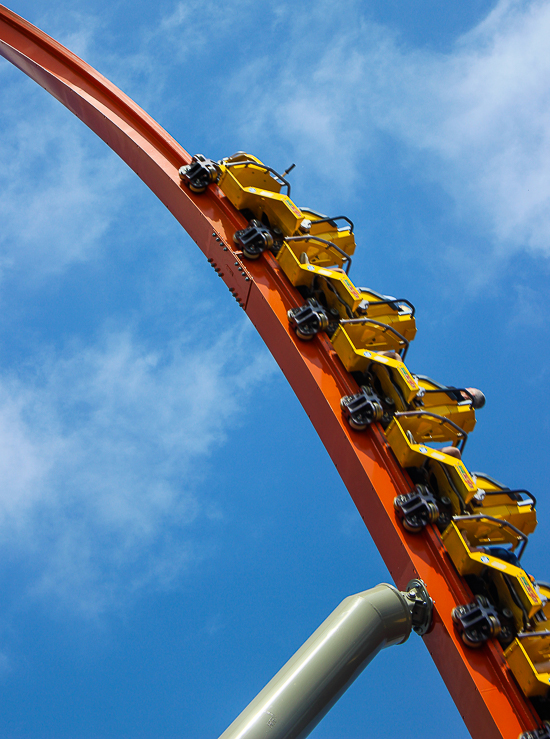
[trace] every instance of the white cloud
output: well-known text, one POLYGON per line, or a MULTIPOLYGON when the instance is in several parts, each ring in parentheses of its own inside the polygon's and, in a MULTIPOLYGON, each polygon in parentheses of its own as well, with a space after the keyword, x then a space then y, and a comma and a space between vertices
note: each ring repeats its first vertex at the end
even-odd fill
POLYGON ((70 115, 43 92, 35 89, 17 73, 0 94, 0 123, 2 127, 2 145, 0 149, 0 185, 2 192, 0 203, 0 266, 3 272, 24 274, 26 279, 35 279, 62 272, 70 265, 96 258, 103 251, 102 239, 125 196, 123 185, 129 176, 110 153, 106 153, 98 143, 81 134, 81 124, 71 119, 70 115))
POLYGON ((376 147, 380 135, 392 137, 402 151, 403 165, 414 169, 417 177, 435 180, 456 201, 458 217, 465 223, 476 222, 493 241, 496 255, 505 256, 522 249, 550 256, 550 110, 550 58, 547 51, 550 28, 550 3, 502 0, 484 22, 460 40, 449 54, 409 48, 395 34, 363 18, 360 4, 351 0, 331 12, 327 7, 325 20, 312 21, 308 30, 299 23, 281 42, 280 56, 284 64, 260 56, 235 75, 229 94, 246 88, 248 94, 239 107, 243 135, 257 143, 276 132, 281 140, 307 158, 320 177, 328 182, 337 174, 339 182, 360 184, 369 161, 363 157, 376 147))
POLYGON ((235 426, 250 388, 273 370, 265 353, 250 356, 245 348, 249 327, 226 332, 205 349, 182 340, 174 341, 163 351, 149 350, 128 332, 109 333, 96 345, 44 357, 17 378, 3 376, 0 385, 0 472, 4 481, 0 495, 0 540, 34 575, 28 592, 56 597, 91 616, 145 587, 170 587, 191 564, 207 554, 199 532, 221 515, 214 505, 198 499, 195 492, 200 477, 196 464, 225 440, 228 425, 235 426))
MULTIPOLYGON (((327 184, 337 172, 340 187, 357 186, 363 181, 369 154, 376 150, 381 137, 393 139, 401 152, 403 166, 414 171, 416 179, 432 179, 453 197, 459 222, 477 227, 492 241, 492 260, 524 249, 547 256, 550 252, 550 134, 548 130, 550 61, 546 49, 550 26, 550 5, 545 1, 501 0, 486 19, 459 40, 448 54, 409 47, 396 33, 367 19, 358 0, 346 0, 336 8, 324 2, 309 5, 299 14, 283 3, 261 20, 277 31, 277 46, 250 42, 246 56, 232 57, 235 68, 223 73, 229 101, 222 103, 226 119, 235 110, 234 128, 250 146, 292 148, 327 184)), ((208 54, 213 42, 219 47, 227 38, 239 46, 239 33, 258 20, 250 0, 236 0, 230 4, 179 2, 153 26, 148 26, 122 58, 105 48, 96 61, 98 21, 86 16, 73 15, 64 36, 92 62, 101 60, 102 70, 145 105, 170 110, 177 102, 162 99, 167 77, 177 67, 208 54)), ((108 159, 95 166, 69 138, 64 148, 75 146, 75 154, 64 157, 75 164, 61 169, 60 184, 44 183, 26 198, 11 185, 2 209, 11 213, 15 202, 26 202, 24 240, 33 240, 33 216, 50 201, 52 222, 70 221, 67 211, 87 213, 87 207, 105 213, 89 234, 78 234, 65 223, 53 232, 47 259, 58 264, 89 257, 109 221, 114 192, 120 194, 117 181, 104 193, 96 185, 97 170, 111 166, 108 159), (57 238, 62 231, 70 238, 57 238)), ((24 151, 28 142, 22 129, 15 144, 5 146, 10 154, 24 151)), ((49 150, 63 151, 67 132, 60 130, 59 141, 51 139, 49 150)), ((59 123, 46 121, 44 137, 59 123)), ((184 96, 180 103, 187 115, 189 103, 184 96)), ((11 255, 8 248, 3 264, 10 266, 11 255)), ((218 76, 208 84, 221 84, 218 76)))
MULTIPOLYGON (((208 554, 208 535, 224 516, 217 501, 197 497, 205 459, 225 440, 227 427, 236 428, 249 391, 273 369, 266 353, 256 354, 245 346, 250 327, 241 324, 208 342, 208 331, 177 340, 172 337, 189 334, 191 294, 198 315, 206 299, 193 282, 193 268, 170 232, 167 247, 158 251, 147 246, 145 269, 131 268, 140 303, 116 308, 124 314, 110 319, 113 324, 133 327, 125 330, 88 328, 87 338, 95 329, 101 339, 55 338, 62 349, 49 348, 38 341, 24 364, 6 360, 0 368, 0 540, 5 552, 22 567, 28 595, 51 597, 93 616, 147 587, 171 587, 189 567, 208 554), (167 343, 163 345, 156 334, 160 330, 167 343)), ((95 261, 99 266, 94 279, 101 281, 108 261, 104 244, 114 220, 136 191, 124 186, 132 175, 85 132, 83 126, 24 77, 3 66, 0 71, 5 81, 0 97, 2 144, 0 148, 0 184, 4 192, 0 205, 0 259, 5 287, 16 290, 31 280, 31 292, 24 290, 24 305, 12 305, 10 310, 33 313, 46 280, 83 261, 95 261)), ((93 32, 79 31, 83 18, 74 17, 68 43, 78 42, 85 56, 97 49, 93 32)), ((147 214, 140 214, 148 242, 162 239, 165 222, 148 223, 147 214)), ((59 280, 47 299, 62 299, 59 280)), ((126 57, 116 61, 130 78, 126 57)), ((138 261, 143 242, 133 248, 138 261)), ((128 280, 123 262, 120 280, 128 280)), ((142 68, 154 66, 150 57, 142 68)))

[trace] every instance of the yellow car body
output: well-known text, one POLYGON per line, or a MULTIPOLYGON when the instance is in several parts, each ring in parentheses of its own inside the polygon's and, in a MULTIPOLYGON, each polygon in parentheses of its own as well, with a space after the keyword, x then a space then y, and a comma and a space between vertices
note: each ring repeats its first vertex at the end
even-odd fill
POLYGON ((299 237, 301 239, 285 241, 277 255, 277 260, 283 271, 293 285, 297 287, 302 286, 312 288, 316 279, 330 280, 331 284, 336 292, 353 310, 353 306, 357 307, 362 300, 361 294, 353 284, 341 266, 344 262, 343 257, 335 250, 331 249, 329 244, 323 244, 314 237, 299 237), (317 254, 322 252, 329 255, 332 268, 323 267, 309 261, 308 249, 313 250, 317 254))
POLYGON ((406 343, 400 335, 391 330, 393 326, 368 319, 359 319, 355 321, 346 321, 341 323, 331 338, 331 342, 345 368, 351 372, 364 372, 368 369, 377 377, 384 393, 393 399, 397 410, 403 411, 419 391, 419 386, 403 362, 380 352, 391 350, 399 351, 405 347, 406 343))
POLYGON ((509 609, 513 614, 516 627, 520 631, 523 627, 523 615, 531 619, 542 609, 543 601, 526 572, 522 568, 491 554, 490 550, 484 552, 484 547, 491 545, 508 544, 517 545, 518 539, 510 528, 502 525, 502 522, 466 517, 462 520, 457 516, 441 535, 450 557, 460 575, 478 575, 489 569, 491 579, 496 587, 499 597, 500 605, 509 609), (520 608, 509 588, 513 586, 515 595, 521 604, 520 608))
MULTIPOLYGON (((334 219, 326 217, 309 209, 301 209, 289 197, 290 187, 283 178, 261 162, 258 158, 243 152, 220 160, 217 164, 219 175, 217 184, 224 194, 238 210, 250 212, 255 219, 280 231, 285 238, 308 234, 319 240, 332 242, 340 250, 349 256, 353 254, 355 249, 355 241, 352 224, 348 220, 348 225, 342 228, 337 225, 338 218, 334 219), (281 192, 286 185, 289 193, 281 192)), ((327 261, 324 251, 311 255, 311 262, 320 266, 329 266, 335 262, 327 261)))
POLYGON ((512 491, 483 473, 472 473, 478 490, 471 503, 470 508, 472 513, 489 515, 494 518, 506 521, 511 524, 524 534, 529 535, 534 531, 537 525, 537 519, 534 499, 529 493, 526 500, 522 495, 525 491, 518 492, 512 491))
MULTIPOLYGON (((348 221, 348 227, 338 227, 336 219, 329 218, 312 210, 302 208, 301 212, 305 220, 310 222, 307 234, 322 240, 331 242, 339 249, 349 256, 354 254, 356 245, 353 233, 352 226, 348 221)), ((309 260, 313 263, 321 263, 323 258, 322 256, 311 255, 309 260)))
POLYGON ((417 401, 417 406, 432 413, 446 417, 466 432, 469 433, 474 430, 476 423, 475 411, 470 401, 466 399, 459 401, 452 397, 452 392, 453 388, 447 388, 424 376, 420 375, 416 379, 421 389, 420 396, 417 401))
POLYGON ((440 497, 447 497, 451 500, 454 513, 461 513, 477 492, 476 484, 461 460, 426 445, 428 441, 439 442, 452 442, 456 444, 464 435, 461 429, 456 429, 443 417, 430 417, 431 414, 420 412, 409 412, 405 413, 397 413, 385 431, 386 437, 400 465, 405 468, 426 466, 436 478, 440 497))
POLYGON ((525 695, 529 697, 543 697, 548 696, 550 689, 550 634, 550 584, 538 584, 537 588, 543 599, 543 612, 545 619, 533 620, 528 637, 518 636, 507 648, 504 655, 508 664, 525 695))
POLYGON ((279 228, 284 235, 292 235, 298 232, 300 225, 304 219, 301 211, 293 202, 287 194, 280 192, 285 184, 272 176, 269 169, 259 159, 242 151, 230 157, 221 160, 218 164, 220 174, 217 184, 224 194, 237 209, 251 211, 258 220, 265 222, 266 216, 270 227, 279 228))

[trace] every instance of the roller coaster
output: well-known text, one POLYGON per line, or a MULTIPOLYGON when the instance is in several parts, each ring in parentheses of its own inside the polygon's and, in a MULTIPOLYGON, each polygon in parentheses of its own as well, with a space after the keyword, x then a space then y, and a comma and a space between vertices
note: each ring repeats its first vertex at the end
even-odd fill
POLYGON ((415 309, 409 300, 386 295, 371 287, 356 286, 349 275, 356 246, 353 221, 346 215, 329 216, 297 206, 291 198, 290 169, 281 174, 248 153, 240 152, 217 161, 198 154, 191 157, 152 119, 107 80, 51 38, 0 5, 0 53, 46 89, 93 130, 140 176, 192 237, 259 332, 291 384, 333 460, 398 587, 415 577, 424 581, 435 603, 432 629, 422 636, 473 737, 480 739, 550 739, 550 585, 526 572, 520 559, 537 524, 535 496, 525 490, 510 489, 487 474, 468 470, 464 461, 465 446, 485 397, 479 390, 444 385, 407 369, 407 351, 417 332, 415 309))

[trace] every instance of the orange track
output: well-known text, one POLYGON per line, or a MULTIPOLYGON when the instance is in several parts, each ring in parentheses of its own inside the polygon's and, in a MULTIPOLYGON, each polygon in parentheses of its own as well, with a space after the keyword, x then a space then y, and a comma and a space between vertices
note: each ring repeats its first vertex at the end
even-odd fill
POLYGON ((110 146, 138 175, 159 198, 198 245, 249 316, 284 373, 311 420, 352 497, 398 587, 404 589, 410 579, 420 577, 435 601, 434 629, 423 638, 471 734, 474 739, 517 739, 520 732, 534 729, 540 723, 530 703, 524 697, 507 668, 499 644, 489 642, 481 651, 466 650, 454 632, 450 612, 455 605, 472 600, 471 593, 453 568, 435 528, 430 528, 422 535, 408 535, 397 522, 393 507, 394 496, 411 490, 410 482, 396 461, 380 428, 373 425, 366 433, 353 433, 341 417, 340 396, 358 391, 353 380, 343 368, 325 335, 320 335, 312 342, 298 342, 288 325, 286 310, 303 302, 268 252, 257 262, 242 262, 233 249, 232 233, 246 223, 215 185, 198 197, 180 184, 177 168, 190 162, 191 156, 148 115, 116 87, 63 46, 9 10, 0 5, 0 54, 52 94, 110 146))

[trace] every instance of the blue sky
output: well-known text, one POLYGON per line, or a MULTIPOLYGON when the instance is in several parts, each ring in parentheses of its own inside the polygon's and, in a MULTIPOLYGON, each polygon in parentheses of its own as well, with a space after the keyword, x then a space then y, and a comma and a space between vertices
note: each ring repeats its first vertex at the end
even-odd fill
MULTIPOLYGON (((196 247, 136 176, 58 103, 2 59, 0 66, 0 434, 0 537, 2 601, 0 608, 0 735, 9 739, 216 738, 343 597, 390 579, 367 531, 299 404, 252 327, 196 247)), ((550 509, 545 486, 549 423, 544 400, 549 379, 550 135, 550 2, 480 1, 451 4, 428 1, 261 3, 244 0, 217 2, 59 0, 54 6, 13 0, 12 9, 67 45, 131 96, 191 152, 217 158, 245 149, 281 171, 294 161, 293 196, 298 204, 354 219, 358 246, 351 276, 355 283, 411 300, 417 308, 418 335, 408 354, 409 368, 449 384, 479 386, 489 398, 466 449, 466 465, 538 496, 539 525, 523 559, 532 574, 549 581, 548 544, 550 509)), ((317 739, 393 735, 408 739, 422 735, 464 739, 469 735, 420 639, 413 635, 407 644, 381 654, 313 733, 317 739)))

